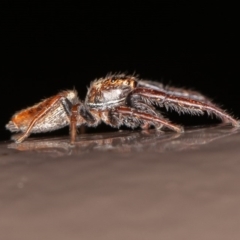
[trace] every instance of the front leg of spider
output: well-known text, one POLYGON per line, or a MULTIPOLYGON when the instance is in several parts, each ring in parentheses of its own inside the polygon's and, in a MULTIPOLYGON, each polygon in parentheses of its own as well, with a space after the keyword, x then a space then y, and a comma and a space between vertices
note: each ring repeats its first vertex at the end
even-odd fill
POLYGON ((158 119, 157 121, 152 119, 152 121, 147 121, 145 120, 140 118, 139 120, 141 119, 142 123, 140 126, 141 128, 145 130, 149 129, 152 124, 156 129, 160 130, 162 127, 166 126, 166 127, 178 132, 182 132, 184 131, 182 127, 175 124, 172 124, 169 120, 165 118, 156 110, 154 106, 151 105, 146 103, 142 100, 140 95, 130 93, 127 99, 127 102, 130 107, 140 112, 141 113, 150 114, 148 115, 154 116, 158 119), (161 123, 159 122, 162 121, 161 123))
POLYGON ((240 125, 239 121, 236 120, 223 110, 216 106, 212 104, 191 99, 168 94, 164 92, 158 90, 142 88, 137 88, 130 94, 134 95, 141 96, 141 99, 145 102, 149 104, 154 105, 161 107, 165 107, 168 111, 168 109, 172 109, 178 112, 179 113, 187 113, 193 115, 201 115, 205 112, 209 115, 214 115, 218 118, 225 122, 229 122, 230 123, 235 127, 239 127, 240 125))
POLYGON ((164 126, 174 131, 179 133, 183 132, 183 128, 180 126, 171 123, 167 120, 157 115, 149 114, 151 113, 146 113, 130 107, 126 106, 119 106, 112 110, 111 111, 111 115, 115 115, 118 119, 119 125, 125 125, 132 128, 136 128, 137 127, 145 124, 154 125, 159 125, 164 126))

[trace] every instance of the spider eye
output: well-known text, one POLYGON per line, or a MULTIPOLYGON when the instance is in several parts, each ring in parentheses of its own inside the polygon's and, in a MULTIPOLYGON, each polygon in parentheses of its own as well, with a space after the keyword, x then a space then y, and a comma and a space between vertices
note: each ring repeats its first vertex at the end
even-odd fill
POLYGON ((115 79, 111 79, 111 83, 114 83, 115 81, 115 79))

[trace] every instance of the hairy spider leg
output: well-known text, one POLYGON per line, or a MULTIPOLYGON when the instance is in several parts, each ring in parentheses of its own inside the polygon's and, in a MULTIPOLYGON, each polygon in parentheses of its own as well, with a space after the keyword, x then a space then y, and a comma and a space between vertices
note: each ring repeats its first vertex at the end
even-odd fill
MULTIPOLYGON (((138 110, 142 111, 142 112, 150 114, 158 117, 167 121, 167 119, 162 116, 160 112, 156 111, 156 109, 152 106, 150 106, 143 102, 135 102, 131 104, 131 106, 138 110)), ((151 122, 153 123, 148 122, 145 122, 139 126, 142 128, 140 129, 147 130, 151 127, 152 124, 156 129, 161 130, 163 126, 164 125, 157 122, 151 122)))
MULTIPOLYGON (((168 121, 167 119, 162 116, 160 112, 156 110, 154 106, 146 104, 141 98, 139 95, 134 95, 130 94, 128 97, 127 101, 128 105, 132 107, 141 112, 147 113, 158 117, 167 121, 168 121)), ((141 125, 140 127, 145 130, 149 129, 152 124, 156 129, 160 130, 163 126, 163 124, 160 124, 156 122, 150 124, 150 122, 146 122, 142 124, 141 125)))
POLYGON ((174 95, 174 96, 186 98, 191 99, 196 101, 200 101, 206 103, 210 105, 214 105, 209 98, 200 93, 196 91, 188 90, 183 89, 169 86, 167 86, 163 89, 165 89, 165 93, 169 95, 174 95))
POLYGON ((206 103, 210 105, 216 105, 212 103, 210 99, 202 94, 196 91, 190 90, 174 87, 169 86, 165 86, 161 83, 152 81, 144 81, 140 80, 138 83, 138 87, 145 88, 147 88, 160 91, 165 93, 166 94, 173 96, 188 98, 193 100, 200 101, 206 103))
POLYGON ((132 95, 137 94, 135 95, 140 95, 142 99, 143 100, 148 104, 156 105, 160 107, 165 107, 168 111, 168 109, 172 109, 178 112, 179 113, 188 113, 194 115, 200 115, 204 113, 204 110, 209 115, 213 114, 217 117, 224 121, 230 122, 233 126, 238 127, 240 126, 240 123, 228 114, 223 110, 213 105, 208 104, 204 102, 198 101, 191 99, 180 97, 175 96, 164 93, 164 92, 151 89, 139 88, 137 88, 131 92, 132 95))
POLYGON ((119 115, 123 117, 127 117, 129 116, 134 117, 139 120, 149 122, 149 123, 156 122, 176 132, 180 133, 184 131, 182 127, 170 123, 169 121, 158 116, 153 115, 148 113, 141 112, 135 109, 125 106, 120 106, 111 111, 112 114, 121 114, 119 115))

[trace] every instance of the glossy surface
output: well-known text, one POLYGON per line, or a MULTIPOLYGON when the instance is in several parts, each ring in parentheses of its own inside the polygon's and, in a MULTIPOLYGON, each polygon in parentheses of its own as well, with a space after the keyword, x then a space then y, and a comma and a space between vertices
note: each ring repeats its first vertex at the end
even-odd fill
POLYGON ((154 132, 128 131, 80 135, 76 146, 72 147, 69 143, 69 137, 44 139, 39 136, 35 139, 31 138, 20 144, 9 142, 0 144, 0 239, 22 239, 26 240, 39 239, 105 239, 183 239, 229 239, 234 240, 240 238, 240 185, 240 131, 227 126, 218 126, 209 128, 189 129, 184 134, 154 132))

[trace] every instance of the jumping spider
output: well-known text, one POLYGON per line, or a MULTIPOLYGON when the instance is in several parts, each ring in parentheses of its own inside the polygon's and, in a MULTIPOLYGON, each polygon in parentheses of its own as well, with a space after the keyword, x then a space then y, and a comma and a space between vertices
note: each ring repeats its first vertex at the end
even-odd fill
POLYGON ((171 87, 165 87, 160 83, 138 79, 136 76, 121 74, 107 76, 93 81, 88 90, 85 102, 79 100, 76 90, 71 90, 63 91, 54 96, 50 97, 35 105, 15 113, 7 125, 6 128, 12 132, 22 132, 13 139, 18 143, 22 142, 25 139, 32 133, 37 133, 46 132, 62 128, 70 124, 71 143, 75 143, 77 128, 84 124, 91 127, 95 127, 103 122, 113 127, 118 128, 123 125, 132 128, 136 128, 149 129, 152 125, 157 129, 167 128, 177 132, 184 132, 182 127, 172 123, 161 115, 156 109, 156 107, 163 107, 177 111, 179 113, 187 113, 193 115, 201 115, 205 112, 209 115, 214 115, 219 118, 224 122, 230 122, 234 127, 239 127, 240 123, 220 108, 211 102, 209 99, 197 92, 171 87))

